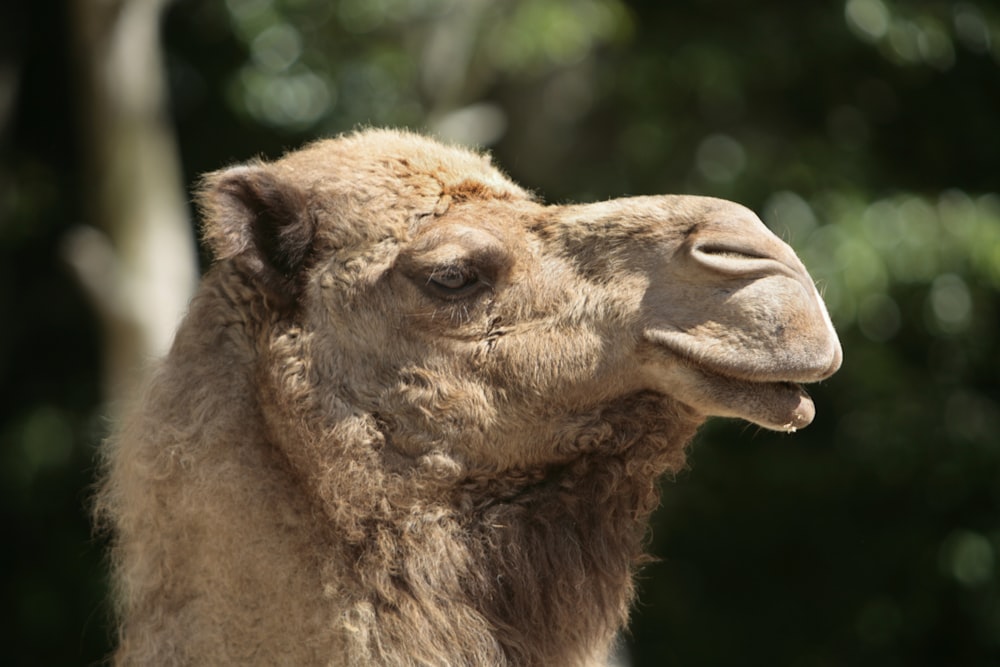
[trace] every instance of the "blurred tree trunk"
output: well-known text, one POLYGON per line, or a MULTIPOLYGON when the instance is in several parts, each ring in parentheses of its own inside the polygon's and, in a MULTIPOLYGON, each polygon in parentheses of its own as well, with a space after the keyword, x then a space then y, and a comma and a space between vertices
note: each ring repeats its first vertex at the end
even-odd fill
POLYGON ((167 0, 74 0, 72 17, 81 113, 82 159, 88 224, 72 233, 66 242, 66 255, 98 311, 105 330, 105 393, 112 403, 130 397, 150 360, 165 353, 197 281, 197 256, 185 196, 177 145, 169 116, 160 38, 160 21, 167 0))

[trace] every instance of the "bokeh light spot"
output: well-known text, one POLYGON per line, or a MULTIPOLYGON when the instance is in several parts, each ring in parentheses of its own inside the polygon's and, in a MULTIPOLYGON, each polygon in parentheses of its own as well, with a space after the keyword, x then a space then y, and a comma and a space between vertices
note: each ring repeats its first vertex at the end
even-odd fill
POLYGON ((960 276, 951 273, 938 276, 932 283, 929 298, 930 307, 938 327, 945 333, 958 333, 968 328, 972 318, 972 299, 967 285, 960 276))
POLYGON ((887 33, 890 23, 890 13, 884 3, 879 0, 848 0, 845 6, 845 15, 848 25, 854 33, 865 40, 874 42, 881 38, 887 33))
POLYGON ((714 134, 704 139, 697 148, 695 162, 697 169, 707 180, 717 183, 726 183, 734 181, 744 169, 747 163, 746 153, 742 145, 730 136, 722 134, 714 134))
POLYGON ((251 54, 255 62, 262 68, 275 73, 281 72, 287 69, 298 60, 302 52, 302 42, 300 33, 292 26, 286 23, 278 23, 267 28, 256 37, 251 44, 251 54))
POLYGON ((859 304, 857 315, 859 329, 869 339, 875 342, 884 342, 890 340, 899 332, 902 322, 901 314, 898 306, 892 298, 882 292, 866 296, 859 304))
POLYGON ((940 561, 943 570, 965 588, 978 588, 991 582, 994 576, 995 562, 995 551, 990 541, 980 533, 968 530, 958 530, 949 535, 941 546, 940 561))
POLYGON ((818 223, 815 213, 809 203, 795 192, 787 191, 779 191, 770 196, 764 205, 762 215, 764 220, 771 229, 794 247, 804 243, 817 227, 818 223))
POLYGON ((967 3, 960 3, 953 8, 953 21, 956 35, 959 41, 967 48, 977 53, 984 54, 989 53, 991 46, 991 37, 990 28, 979 8, 967 3))
POLYGON ((291 129, 304 129, 314 124, 328 112, 335 102, 335 89, 325 80, 309 69, 300 66, 277 75, 257 67, 247 67, 242 70, 237 85, 243 108, 256 119, 269 125, 291 129))

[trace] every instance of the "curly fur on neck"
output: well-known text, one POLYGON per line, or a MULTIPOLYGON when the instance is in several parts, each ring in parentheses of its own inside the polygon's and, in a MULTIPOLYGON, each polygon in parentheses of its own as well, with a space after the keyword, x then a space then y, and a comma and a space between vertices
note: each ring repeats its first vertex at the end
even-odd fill
POLYGON ((573 454, 565 463, 541 469, 474 473, 441 453, 425 455, 411 469, 389 474, 382 459, 386 440, 372 416, 346 410, 330 420, 330 404, 310 406, 307 340, 296 331, 272 343, 272 352, 285 358, 272 366, 284 400, 271 405, 276 442, 291 438, 297 444, 286 448, 347 550, 350 571, 329 563, 329 586, 351 602, 341 621, 357 664, 410 665, 581 665, 601 661, 617 630, 625 623, 634 593, 631 575, 642 561, 646 520, 658 502, 657 480, 664 472, 680 470, 684 462, 684 448, 699 420, 680 405, 648 392, 631 396, 595 411, 572 416, 556 449, 573 454), (360 446, 364 451, 337 451, 336 458, 348 457, 351 465, 316 465, 315 455, 332 457, 331 449, 360 446), (299 424, 301 430, 289 432, 288 424, 299 424))

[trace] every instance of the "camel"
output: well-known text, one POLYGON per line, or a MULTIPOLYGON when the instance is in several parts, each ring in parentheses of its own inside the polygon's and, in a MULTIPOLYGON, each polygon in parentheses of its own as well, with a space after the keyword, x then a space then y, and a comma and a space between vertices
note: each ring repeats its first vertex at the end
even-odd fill
POLYGON ((649 515, 659 502, 656 480, 685 466, 685 446, 708 416, 738 417, 768 429, 790 432, 810 424, 815 407, 801 385, 826 379, 841 365, 841 346, 815 285, 794 253, 742 205, 702 196, 645 196, 586 204, 546 205, 498 171, 488 156, 401 131, 369 129, 308 145, 273 162, 255 161, 207 175, 198 194, 205 242, 215 257, 167 355, 139 400, 104 447, 96 516, 110 529, 119 636, 114 662, 120 665, 418 665, 563 666, 604 664, 617 632, 627 623, 649 515))

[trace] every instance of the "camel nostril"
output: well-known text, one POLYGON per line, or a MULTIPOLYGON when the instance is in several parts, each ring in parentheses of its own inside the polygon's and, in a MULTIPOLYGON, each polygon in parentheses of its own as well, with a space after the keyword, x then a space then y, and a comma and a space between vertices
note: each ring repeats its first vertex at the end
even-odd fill
POLYGON ((695 252, 706 255, 731 259, 770 259, 769 257, 752 249, 743 246, 716 244, 707 244, 695 247, 695 252))
POLYGON ((768 275, 776 273, 795 273, 795 269, 788 263, 768 252, 750 244, 726 241, 728 242, 714 242, 695 245, 691 250, 691 256, 700 265, 715 272, 730 276, 748 277, 768 275))

